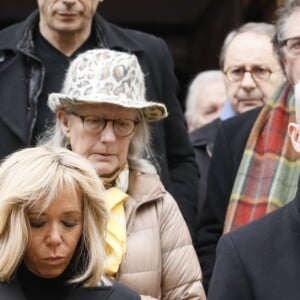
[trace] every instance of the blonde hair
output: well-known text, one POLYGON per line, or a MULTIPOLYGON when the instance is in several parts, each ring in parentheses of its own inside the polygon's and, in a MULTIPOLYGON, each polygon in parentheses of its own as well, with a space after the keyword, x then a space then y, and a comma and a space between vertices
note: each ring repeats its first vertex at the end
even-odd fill
POLYGON ((29 241, 30 227, 26 214, 27 210, 38 203, 42 203, 41 213, 58 197, 58 193, 66 184, 83 200, 83 229, 81 241, 78 246, 78 258, 82 264, 79 272, 69 282, 76 283, 80 282, 87 287, 96 286, 103 278, 105 255, 105 233, 108 215, 103 185, 96 172, 87 160, 75 153, 63 148, 37 147, 20 150, 7 157, 0 166, 0 281, 8 282, 22 260, 26 248, 29 241))

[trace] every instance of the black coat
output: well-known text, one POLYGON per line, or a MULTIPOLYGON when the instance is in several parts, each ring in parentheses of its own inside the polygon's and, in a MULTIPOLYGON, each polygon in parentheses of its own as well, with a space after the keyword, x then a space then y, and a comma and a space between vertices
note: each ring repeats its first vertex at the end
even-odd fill
POLYGON ((292 300, 299 299, 300 295, 300 196, 299 189, 296 196, 293 201, 273 212, 257 220, 221 237, 217 249, 217 258, 209 290, 208 300, 264 300, 268 299, 277 300, 292 300))
POLYGON ((218 127, 221 120, 217 119, 204 126, 197 129, 190 133, 190 139, 195 152, 197 165, 200 172, 199 185, 199 195, 197 207, 197 211, 196 218, 200 219, 206 195, 207 187, 207 180, 208 172, 213 151, 214 142, 218 127))
POLYGON ((214 144, 214 150, 208 174, 207 189, 207 193, 205 201, 199 221, 197 229, 197 243, 196 248, 202 269, 204 281, 204 286, 207 291, 215 260, 215 252, 218 241, 223 231, 225 217, 230 197, 231 192, 234 182, 243 154, 251 129, 261 109, 257 108, 224 121, 220 122, 216 137, 214 144))
MULTIPOLYGON (((123 285, 114 281, 113 286, 104 287, 82 288, 76 288, 72 289, 65 300, 137 300, 141 299, 140 295, 123 285)), ((9 284, 0 283, 0 299, 6 300, 26 300, 20 285, 19 285, 17 281, 14 281, 9 284)))
MULTIPOLYGON (((178 84, 174 74, 173 63, 168 48, 163 40, 152 35, 132 30, 124 29, 107 22, 97 14, 93 21, 93 28, 98 42, 98 46, 136 54, 145 76, 147 99, 165 103, 170 115, 163 121, 153 123, 152 128, 153 146, 161 171, 161 177, 165 186, 174 196, 191 231, 194 232, 195 212, 198 195, 198 171, 193 150, 187 132, 183 115, 180 104, 176 96, 178 84)), ((0 159, 20 148, 30 145, 37 114, 37 104, 43 83, 45 71, 42 62, 34 55, 33 32, 37 26, 39 19, 38 12, 36 11, 24 21, 6 28, 0 32, 0 132, 1 139, 0 148, 0 159)))

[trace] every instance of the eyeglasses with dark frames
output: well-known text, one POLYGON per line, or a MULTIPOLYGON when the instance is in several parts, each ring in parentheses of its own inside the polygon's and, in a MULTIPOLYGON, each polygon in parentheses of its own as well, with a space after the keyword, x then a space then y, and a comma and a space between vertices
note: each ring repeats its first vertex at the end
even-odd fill
POLYGON ((224 73, 227 79, 231 82, 239 82, 243 80, 245 73, 250 73, 253 80, 258 81, 256 82, 263 81, 268 81, 270 78, 271 74, 282 70, 280 69, 272 71, 268 67, 264 66, 256 65, 258 66, 253 66, 249 69, 248 69, 244 66, 233 66, 228 68, 224 73))
POLYGON ((125 137, 131 135, 140 121, 136 120, 126 119, 110 119, 102 118, 98 116, 84 115, 80 115, 76 113, 72 112, 68 112, 71 114, 81 119, 83 127, 87 132, 94 134, 98 134, 102 132, 106 127, 108 122, 112 122, 113 128, 115 135, 121 137, 125 137))
POLYGON ((286 47, 288 52, 295 56, 300 56, 300 36, 296 36, 296 37, 287 38, 287 39, 280 41, 279 42, 279 46, 282 47, 286 47))

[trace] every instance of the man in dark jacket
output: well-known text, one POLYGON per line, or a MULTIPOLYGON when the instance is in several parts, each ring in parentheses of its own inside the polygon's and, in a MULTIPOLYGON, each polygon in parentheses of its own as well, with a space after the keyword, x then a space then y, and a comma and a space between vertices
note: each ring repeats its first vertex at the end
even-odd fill
POLYGON ((215 267, 209 289, 208 300, 263 300, 267 299, 278 300, 293 300, 299 298, 300 291, 299 282, 300 278, 299 274, 300 264, 300 241, 299 237, 300 231, 300 193, 299 189, 294 200, 283 207, 259 219, 221 237, 217 249, 217 255, 215 267))
MULTIPOLYGON (((217 256, 216 263, 209 290, 209 300, 225 300, 270 299, 274 300, 278 299, 298 299, 300 292, 299 284, 300 252, 300 242, 299 238, 300 230, 300 191, 298 182, 298 191, 296 196, 293 201, 264 217, 225 235, 221 237, 217 249, 217 256)), ((297 123, 289 123, 288 130, 295 151, 300 152, 300 82, 295 87, 297 123)))
POLYGON ((203 269, 204 277, 207 287, 214 267, 216 246, 221 235, 262 216, 292 200, 296 192, 299 171, 299 156, 289 145, 290 141, 287 136, 287 124, 295 119, 294 107, 293 84, 300 80, 300 55, 298 46, 300 43, 299 16, 300 0, 286 2, 284 7, 279 12, 275 45, 280 56, 288 82, 284 84, 273 98, 263 108, 248 112, 223 122, 218 131, 214 146, 214 151, 208 175, 208 191, 197 236, 198 240, 197 252, 200 257, 203 269))
POLYGON ((169 116, 165 121, 154 124, 152 129, 155 158, 160 168, 161 177, 166 187, 174 196, 192 233, 194 229, 195 209, 198 193, 198 172, 192 148, 190 144, 179 101, 176 96, 176 92, 178 84, 174 74, 172 60, 166 44, 160 39, 151 35, 132 30, 123 29, 105 21, 96 11, 100 0, 70 1, 38 0, 39 11, 33 13, 24 21, 0 31, 0 133, 1 137, 0 150, 0 159, 19 148, 35 144, 38 138, 52 122, 54 117, 47 105, 47 99, 49 92, 59 92, 62 86, 62 82, 70 61, 78 54, 86 50, 97 47, 101 47, 134 53, 137 57, 145 75, 147 99, 165 103, 169 112, 169 116))
POLYGON ((223 79, 225 83, 227 98, 225 105, 221 110, 220 117, 221 118, 195 130, 190 133, 190 138, 196 154, 196 158, 200 172, 200 191, 197 214, 197 221, 202 218, 201 214, 206 195, 207 187, 207 174, 213 150, 214 141, 220 120, 242 113, 262 105, 272 96, 285 79, 281 69, 279 59, 272 45, 272 40, 275 33, 275 26, 271 24, 250 22, 242 25, 228 34, 222 46, 220 57, 220 67, 223 73, 223 79))

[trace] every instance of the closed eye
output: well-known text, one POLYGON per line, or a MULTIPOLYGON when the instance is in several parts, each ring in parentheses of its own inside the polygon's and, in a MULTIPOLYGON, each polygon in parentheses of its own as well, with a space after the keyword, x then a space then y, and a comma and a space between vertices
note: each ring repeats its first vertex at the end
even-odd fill
POLYGON ((76 226, 80 223, 77 221, 62 221, 63 225, 66 227, 67 227, 71 228, 76 226))
POLYGON ((46 222, 47 221, 37 220, 30 220, 29 223, 32 228, 41 228, 46 222))

